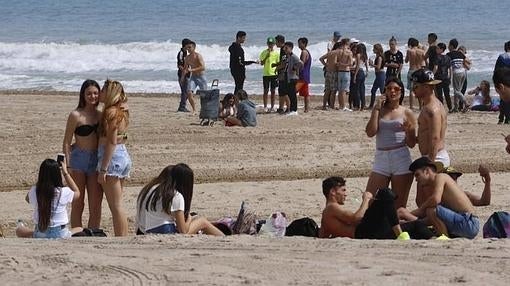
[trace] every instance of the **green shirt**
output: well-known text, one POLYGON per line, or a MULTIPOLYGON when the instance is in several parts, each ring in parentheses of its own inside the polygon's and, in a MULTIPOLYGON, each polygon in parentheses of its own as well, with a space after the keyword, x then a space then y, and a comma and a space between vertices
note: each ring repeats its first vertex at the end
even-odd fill
POLYGON ((260 57, 259 57, 261 62, 265 59, 266 59, 263 65, 263 76, 275 76, 277 75, 276 70, 276 66, 272 67, 273 64, 275 64, 279 62, 279 52, 278 50, 274 50, 270 52, 268 57, 268 50, 266 49, 260 53, 260 57))

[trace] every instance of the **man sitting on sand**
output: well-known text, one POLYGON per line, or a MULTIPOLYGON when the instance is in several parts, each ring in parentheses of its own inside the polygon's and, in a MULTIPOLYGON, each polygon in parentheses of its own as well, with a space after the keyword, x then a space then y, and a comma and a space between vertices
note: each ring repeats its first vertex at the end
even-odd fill
POLYGON ((237 109, 237 117, 229 117, 225 118, 226 124, 228 126, 236 126, 251 127, 255 127, 257 123, 256 118, 256 113, 255 104, 249 100, 246 91, 240 89, 236 94, 240 102, 239 103, 237 109))
POLYGON ((352 212, 343 208, 346 199, 347 193, 345 181, 342 177, 330 177, 322 182, 323 193, 326 198, 326 205, 322 213, 321 227, 319 237, 324 238, 346 237, 350 238, 371 239, 395 239, 406 240, 410 238, 408 232, 403 232, 399 224, 397 215, 394 206, 394 193, 388 188, 379 189, 375 196, 375 200, 370 204, 372 197, 371 192, 364 192, 362 196, 362 204, 356 212, 352 212))
POLYGON ((462 237, 472 239, 478 234, 479 228, 479 218, 473 214, 474 210, 473 205, 468 197, 448 174, 442 173, 437 173, 436 165, 428 157, 423 157, 416 160, 410 165, 409 169, 413 172, 417 182, 422 187, 419 191, 426 192, 425 196, 426 200, 421 204, 419 204, 419 208, 411 211, 411 214, 417 218, 422 218, 433 226, 438 234, 453 237, 462 237))

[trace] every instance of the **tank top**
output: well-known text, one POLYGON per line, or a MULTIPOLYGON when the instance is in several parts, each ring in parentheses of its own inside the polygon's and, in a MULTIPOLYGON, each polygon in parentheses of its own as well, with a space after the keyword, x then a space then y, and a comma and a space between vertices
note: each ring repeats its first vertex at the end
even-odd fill
POLYGON ((300 79, 305 81, 306 83, 310 83, 311 81, 310 73, 311 65, 311 61, 312 61, 310 53, 307 49, 306 51, 307 51, 309 55, 308 59, 304 64, 302 69, 300 73, 300 79))
POLYGON ((378 131, 376 137, 376 148, 379 150, 389 150, 394 149, 405 146, 405 131, 403 125, 403 118, 392 120, 383 119, 379 119, 379 124, 378 131))

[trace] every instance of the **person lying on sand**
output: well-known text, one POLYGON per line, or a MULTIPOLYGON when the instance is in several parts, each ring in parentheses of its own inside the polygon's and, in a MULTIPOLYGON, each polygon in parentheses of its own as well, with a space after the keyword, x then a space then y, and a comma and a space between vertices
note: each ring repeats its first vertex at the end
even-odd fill
MULTIPOLYGON (((403 216, 408 220, 419 219, 424 219, 425 223, 433 225, 438 234, 453 237, 475 238, 479 230, 479 218, 474 213, 474 207, 466 193, 462 191, 456 182, 448 175, 444 173, 437 173, 436 165, 429 158, 423 157, 414 161, 409 168, 413 172, 418 184, 422 186, 418 191, 424 193, 416 194, 425 200, 418 203, 418 208, 403 216)), ((401 208, 398 213, 401 215, 407 212, 406 210, 401 208)))

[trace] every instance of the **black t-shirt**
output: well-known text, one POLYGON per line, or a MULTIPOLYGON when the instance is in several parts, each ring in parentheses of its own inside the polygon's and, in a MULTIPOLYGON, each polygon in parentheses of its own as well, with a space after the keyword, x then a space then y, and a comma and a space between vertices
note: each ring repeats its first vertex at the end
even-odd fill
POLYGON ((182 49, 178 52, 177 57, 177 61, 178 73, 178 77, 180 78, 182 74, 182 71, 178 68, 184 66, 184 60, 187 55, 187 53, 186 49, 182 49))
POLYGON ((436 46, 434 45, 430 45, 428 49, 426 53, 427 53, 428 57, 428 67, 430 70, 434 70, 433 69, 438 57, 436 51, 436 46))
POLYGON ((280 69, 277 69, 278 76, 278 80, 282 81, 286 81, 286 72, 285 72, 287 68, 287 56, 285 52, 284 51, 283 46, 280 50, 279 61, 279 66, 280 66, 284 67, 280 69))
POLYGON ((438 57, 436 53, 437 58, 435 64, 436 66, 437 64, 437 70, 435 74, 435 78, 441 80, 445 80, 449 79, 448 75, 448 71, 451 65, 451 61, 449 57, 446 55, 439 55, 438 57))
MULTIPOLYGON (((403 56, 403 54, 399 51, 398 51, 394 54, 389 51, 389 50, 384 53, 384 61, 385 65, 395 63, 399 63, 397 64, 402 65, 404 61, 403 56)), ((386 76, 387 78, 391 76, 399 76, 399 68, 387 67, 386 68, 386 76)))

